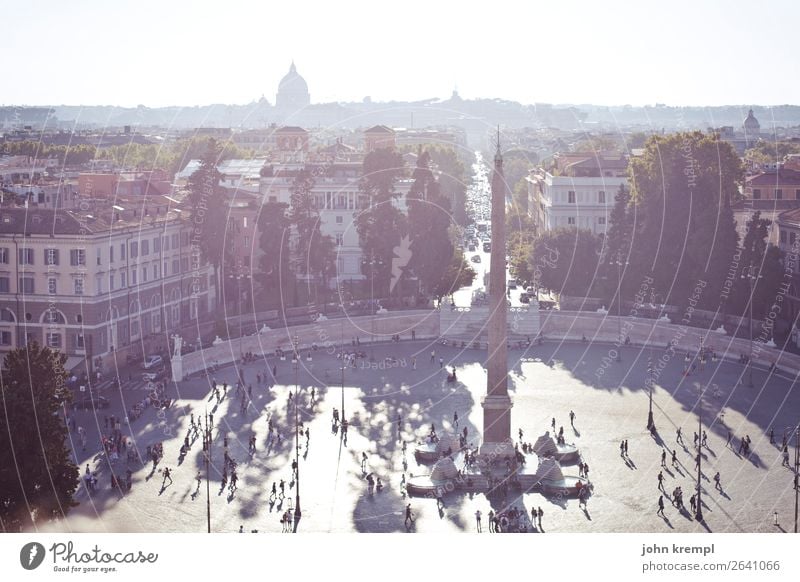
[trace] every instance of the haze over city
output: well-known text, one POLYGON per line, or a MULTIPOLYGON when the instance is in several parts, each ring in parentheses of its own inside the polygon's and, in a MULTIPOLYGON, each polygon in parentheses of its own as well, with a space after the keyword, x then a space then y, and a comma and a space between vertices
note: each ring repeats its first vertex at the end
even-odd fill
POLYGON ((743 0, 700 2, 685 0, 667 3, 611 1, 601 2, 515 2, 504 0, 487 4, 410 1, 398 5, 356 1, 315 3, 258 3, 235 0, 221 4, 208 0, 189 3, 148 0, 115 2, 46 0, 39 2, 7 2, 3 8, 4 21, 10 24, 0 39, 5 79, 1 102, 6 105, 104 105, 161 107, 170 105, 243 104, 265 95, 272 102, 276 85, 293 59, 312 87, 311 102, 360 101, 368 95, 375 101, 410 100, 447 97, 456 87, 463 98, 502 98, 526 103, 714 105, 738 104, 773 105, 800 102, 795 54, 795 26, 800 16, 800 4, 787 0, 758 5, 743 0))

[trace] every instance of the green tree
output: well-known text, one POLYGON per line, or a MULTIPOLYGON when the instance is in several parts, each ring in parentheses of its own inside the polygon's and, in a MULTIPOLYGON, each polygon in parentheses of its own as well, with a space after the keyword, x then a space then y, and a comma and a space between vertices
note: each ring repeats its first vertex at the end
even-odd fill
POLYGON ((374 283, 377 297, 388 295, 392 261, 395 247, 399 246, 401 238, 407 233, 407 221, 405 215, 395 206, 394 202, 398 195, 395 189, 396 182, 405 173, 402 156, 393 149, 378 149, 369 153, 364 160, 360 190, 367 198, 370 206, 360 212, 356 218, 355 222, 365 260, 362 263, 362 273, 370 279, 370 284, 374 283))
POLYGON ((768 244, 771 220, 762 217, 757 210, 746 224, 747 229, 741 245, 741 254, 739 262, 740 271, 734 286, 733 299, 730 312, 749 318, 751 282, 750 277, 752 276, 753 291, 752 304, 754 318, 759 319, 764 317, 775 302, 778 287, 783 280, 784 270, 782 263, 780 250, 776 247, 768 244))
POLYGON ((77 504, 73 499, 79 480, 79 472, 66 445, 68 433, 64 420, 59 414, 71 401, 71 394, 64 384, 67 374, 64 368, 66 356, 33 342, 10 352, 5 356, 0 387, 2 391, 2 412, 0 416, 0 524, 5 532, 16 531, 53 519, 66 516, 69 510, 77 504))
POLYGON ((472 285, 475 277, 475 272, 465 259, 463 253, 460 249, 455 249, 450 260, 446 265, 435 284, 429 291, 431 296, 439 300, 443 297, 450 295, 459 289, 466 286, 472 285))
POLYGON ((193 254, 198 255, 201 261, 210 263, 214 270, 216 296, 219 297, 220 267, 225 263, 229 264, 228 257, 230 243, 226 240, 235 234, 226 232, 227 224, 228 210, 223 190, 220 186, 221 175, 217 168, 220 152, 216 140, 208 140, 208 148, 201 159, 201 166, 189 177, 189 192, 188 199, 191 209, 191 218, 194 229, 192 237, 193 254))
POLYGON ((294 297, 296 282, 291 272, 290 265, 290 249, 291 223, 288 217, 288 205, 275 202, 268 202, 261 207, 258 218, 260 236, 259 245, 261 252, 258 275, 261 291, 259 299, 264 307, 285 306, 287 297, 294 297))
POLYGON ((590 295, 600 267, 600 239, 588 230, 571 227, 561 227, 544 233, 536 239, 532 251, 530 268, 539 287, 546 288, 565 295, 582 297, 590 295))
POLYGON ((683 308, 691 301, 699 308, 714 310, 719 308, 721 299, 719 291, 725 280, 725 274, 736 251, 736 235, 731 213, 727 207, 736 198, 743 175, 741 162, 731 146, 714 135, 696 132, 651 136, 646 142, 643 155, 632 158, 629 167, 629 180, 633 207, 628 210, 635 213, 636 219, 630 243, 632 251, 623 286, 623 296, 629 296, 648 278, 653 278, 649 284, 666 302, 683 308), (706 284, 700 296, 695 298, 694 288, 706 284))

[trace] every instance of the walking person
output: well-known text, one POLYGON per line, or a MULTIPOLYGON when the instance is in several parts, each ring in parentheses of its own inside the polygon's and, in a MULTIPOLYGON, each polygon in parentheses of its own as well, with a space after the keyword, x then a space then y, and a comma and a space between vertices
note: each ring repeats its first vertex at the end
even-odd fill
POLYGON ((720 479, 720 473, 718 470, 713 477, 715 484, 715 488, 721 492, 722 490, 720 479))
POLYGON ((454 411, 453 416, 453 424, 454 428, 458 428, 459 425, 458 420, 458 415, 457 411, 454 411))
POLYGON ((769 444, 773 445, 775 444, 774 433, 774 428, 771 428, 769 434, 769 444))
POLYGON ((628 439, 625 439, 624 442, 624 449, 625 455, 627 458, 629 450, 628 447, 628 439))
POLYGON ((677 468, 678 464, 677 461, 676 450, 673 450, 671 454, 671 462, 672 466, 677 468))
POLYGON ((733 436, 731 430, 728 430, 726 444, 725 446, 728 447, 732 444, 731 443, 733 436))
POLYGON ((574 411, 570 410, 569 414, 570 422, 571 425, 574 429, 574 425, 575 415, 574 411))
POLYGON ((663 491, 664 489, 663 484, 664 478, 663 474, 660 470, 657 477, 658 483, 658 489, 663 491))
POLYGON ((544 513, 541 507, 539 505, 538 510, 538 525, 541 530, 542 528, 542 520, 544 513))
POLYGON ((682 430, 679 426, 676 431, 676 442, 680 444, 683 444, 682 434, 682 430))
POLYGON ((410 521, 413 524, 414 521, 410 503, 406 505, 405 516, 405 526, 408 527, 410 521))
POLYGON ((171 485, 173 482, 171 475, 171 472, 169 468, 165 467, 163 471, 163 475, 162 488, 164 487, 167 480, 168 478, 169 480, 171 485))
POLYGON ((665 516, 664 511, 664 502, 663 495, 660 495, 658 501, 658 508, 657 515, 659 515, 663 517, 665 516))
POLYGON ((666 450, 664 449, 662 449, 661 458, 661 465, 662 467, 666 467, 666 450))
POLYGON ((481 512, 482 511, 478 510, 475 512, 476 522, 477 533, 482 533, 481 520, 481 512))

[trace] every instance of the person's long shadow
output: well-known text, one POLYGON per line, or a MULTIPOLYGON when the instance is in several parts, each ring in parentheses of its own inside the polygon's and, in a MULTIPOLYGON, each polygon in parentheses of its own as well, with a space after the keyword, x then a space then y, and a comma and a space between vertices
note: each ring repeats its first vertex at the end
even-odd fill
POLYGON ((588 521, 592 521, 591 515, 589 514, 588 509, 585 505, 583 508, 583 512, 588 521))
POLYGON ((670 478, 674 478, 674 474, 668 467, 664 466, 662 469, 670 478))
POLYGON ((674 529, 674 527, 666 516, 667 515, 661 515, 662 519, 665 523, 670 529, 674 529))
POLYGON ((628 457, 627 456, 624 460, 627 467, 632 470, 636 470, 638 468, 637 467, 633 460, 628 457))
POLYGON ((581 433, 580 432, 575 426, 572 427, 574 435, 579 438, 581 437, 581 433))
POLYGON ((731 498, 727 493, 726 491, 722 489, 718 489, 719 492, 721 496, 728 500, 731 500, 731 498))

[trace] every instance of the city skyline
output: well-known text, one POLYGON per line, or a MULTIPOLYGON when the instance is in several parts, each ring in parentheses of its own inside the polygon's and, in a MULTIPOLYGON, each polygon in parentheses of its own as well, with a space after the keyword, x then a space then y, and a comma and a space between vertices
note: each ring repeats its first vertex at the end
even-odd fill
POLYGON ((413 2, 386 16, 386 25, 361 3, 312 6, 311 10, 285 6, 255 7, 234 0, 223 12, 204 2, 193 12, 184 7, 149 3, 109 7, 93 1, 80 3, 80 9, 46 1, 33 7, 18 5, 6 7, 7 21, 17 23, 0 41, 1 51, 19 56, 6 62, 5 73, 14 81, 6 86, 3 100, 6 105, 107 105, 160 107, 250 103, 263 95, 273 104, 278 85, 293 60, 309 85, 312 103, 360 101, 366 97, 382 102, 447 98, 455 88, 464 99, 495 98, 528 103, 619 105, 665 104, 670 106, 775 105, 800 102, 800 90, 785 69, 793 51, 790 23, 799 16, 800 9, 787 2, 772 3, 770 14, 745 17, 752 7, 744 2, 671 5, 669 11, 612 2, 601 7, 585 4, 516 6, 506 2, 488 12, 462 12, 451 7, 413 2), (75 72, 88 64, 90 74, 80 78, 75 72), (746 82, 747 76, 771 80, 767 83, 746 82), (162 29, 160 22, 183 23, 162 29), (655 20, 663 34, 652 34, 655 20), (341 15, 350 13, 351 19, 343 25, 341 15), (436 23, 425 36, 426 22, 436 23), (113 44, 126 50, 103 50, 113 44), (487 31, 465 35, 462 30, 487 31))

